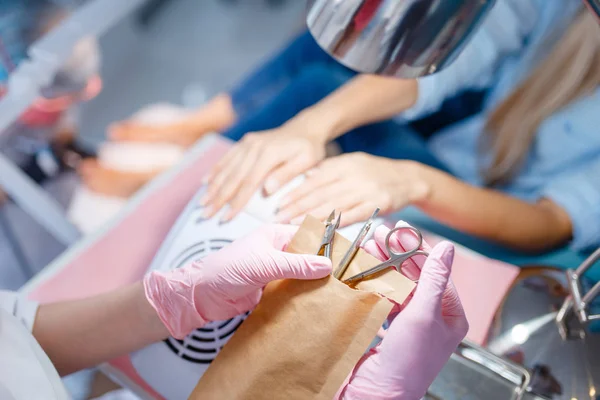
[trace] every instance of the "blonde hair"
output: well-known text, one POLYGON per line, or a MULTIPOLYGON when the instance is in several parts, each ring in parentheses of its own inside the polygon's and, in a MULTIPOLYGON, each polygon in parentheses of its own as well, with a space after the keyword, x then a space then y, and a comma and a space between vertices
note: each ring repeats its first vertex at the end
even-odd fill
POLYGON ((534 142, 535 136, 541 123, 553 114, 573 101, 593 91, 600 83, 600 27, 590 12, 584 11, 579 14, 548 56, 523 83, 518 86, 489 116, 484 133, 481 138, 481 149, 484 154, 491 155, 491 163, 481 170, 486 186, 496 186, 509 183, 520 171, 534 142))

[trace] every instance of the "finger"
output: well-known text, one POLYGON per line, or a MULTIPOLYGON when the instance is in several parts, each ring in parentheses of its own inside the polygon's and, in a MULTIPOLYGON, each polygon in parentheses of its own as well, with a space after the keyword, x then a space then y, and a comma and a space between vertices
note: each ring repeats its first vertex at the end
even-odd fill
POLYGON ((347 183, 343 182, 336 182, 327 186, 319 187, 315 187, 313 191, 306 195, 285 206, 280 208, 276 217, 278 222, 282 223, 286 223, 292 220, 305 215, 309 212, 315 216, 313 212, 324 206, 329 207, 329 213, 340 204, 336 200, 340 198, 347 190, 347 183))
POLYGON ((441 309, 442 300, 449 282, 452 265, 454 257, 454 246, 449 242, 444 241, 435 246, 430 255, 425 262, 422 269, 420 279, 414 294, 413 300, 409 303, 409 307, 414 304, 420 308, 431 307, 430 309, 441 309))
MULTIPOLYGON (((323 203, 316 208, 308 211, 312 215, 325 217, 334 209, 341 214, 341 218, 340 227, 344 227, 367 219, 372 213, 375 207, 367 201, 365 193, 355 190, 351 187, 346 187, 345 192, 341 183, 338 190, 334 185, 331 189, 336 189, 330 195, 331 200, 327 203, 323 203), (346 214, 357 208, 362 208, 363 211, 361 216, 354 212, 347 218, 346 214)), ((296 223, 297 221, 291 220, 296 223)))
MULTIPOLYGON (((419 241, 417 236, 411 229, 404 229, 397 231, 390 237, 389 244, 391 249, 396 252, 405 252, 417 248, 419 245, 419 241)), ((411 280, 417 280, 419 277, 421 269, 426 257, 422 256, 414 256, 405 261, 400 267, 400 271, 411 280)), ((376 231, 374 236, 376 241, 385 249, 385 241, 390 229, 385 229, 387 230, 376 231)), ((400 221, 396 224, 396 228, 405 227, 411 227, 405 221, 400 221)))
POLYGON ((324 203, 316 208, 308 211, 308 212, 300 216, 293 219, 292 222, 295 226, 296 225, 300 224, 303 219, 306 215, 310 215, 321 221, 326 221, 334 208, 336 212, 336 218, 337 220, 337 215, 342 214, 343 219, 343 211, 340 207, 336 208, 333 203, 324 203))
POLYGON ((201 205, 205 206, 210 199, 208 196, 209 191, 210 191, 212 187, 214 191, 214 180, 218 177, 222 175, 224 169, 228 168, 232 161, 237 158, 240 153, 238 147, 234 147, 222 157, 220 161, 214 166, 211 169, 206 175, 202 181, 207 185, 207 193, 201 200, 201 205))
POLYGON ((368 202, 361 202, 346 210, 344 210, 341 222, 341 226, 347 226, 355 223, 364 221, 368 219, 372 215, 375 208, 372 203, 368 202))
POLYGON ((321 188, 283 209, 279 211, 279 216, 283 215, 288 218, 291 223, 297 224, 304 215, 309 214, 316 216, 328 216, 332 209, 342 213, 340 228, 365 219, 373 213, 374 206, 369 206, 368 193, 364 191, 358 190, 350 180, 343 179, 321 188), (363 204, 367 204, 371 211, 364 213, 367 216, 359 217, 355 216, 356 212, 348 218, 345 217, 345 213, 363 204))
POLYGON ((99 164, 96 158, 84 158, 80 163, 78 167, 78 172, 82 175, 88 175, 92 172, 97 168, 99 164))
POLYGON ((285 250, 300 227, 292 225, 276 224, 271 224, 264 228, 266 232, 265 234, 273 238, 273 245, 276 250, 283 251, 285 250))
POLYGON ((167 127, 162 127, 150 125, 146 125, 130 121, 119 123, 109 127, 109 139, 112 141, 136 141, 153 142, 168 140, 168 133, 173 131, 167 127))
POLYGON ((202 202, 207 205, 205 212, 205 217, 211 217, 225 205, 234 195, 241 183, 245 178, 248 172, 246 168, 254 163, 256 159, 256 154, 252 151, 246 154, 238 154, 236 158, 232 159, 226 169, 222 170, 212 181, 207 188, 207 193, 202 202))
POLYGON ((252 169, 259 157, 259 152, 250 151, 247 155, 241 155, 239 161, 235 164, 236 161, 232 161, 231 170, 225 180, 226 181, 221 192, 217 194, 211 202, 213 206, 219 205, 222 207, 228 204, 229 208, 223 217, 222 222, 226 222, 232 219, 247 203, 249 199, 238 199, 242 190, 252 190, 253 194, 257 189, 257 185, 250 187, 251 183, 248 177, 253 173, 252 169), (236 210, 232 211, 232 204, 236 202, 236 210))
POLYGON ((303 183, 293 190, 282 199, 279 205, 280 211, 295 203, 301 199, 309 196, 317 190, 328 186, 339 179, 339 175, 328 169, 320 169, 318 170, 311 170, 311 174, 303 183))
POLYGON ((331 274, 332 270, 332 264, 330 258, 315 255, 305 254, 294 254, 277 251, 273 254, 273 263, 268 264, 268 268, 263 271, 259 271, 259 283, 264 285, 273 280, 286 279, 293 279, 310 280, 323 278, 331 274))
POLYGON ((242 169, 250 171, 238 185, 236 192, 229 203, 230 209, 224 217, 224 221, 229 221, 239 213, 261 186, 269 172, 275 167, 285 162, 286 153, 280 153, 276 155, 270 154, 265 154, 262 152, 257 155, 256 159, 258 163, 252 162, 242 165, 242 169))
MULTIPOLYGON (((386 238, 391 229, 384 225, 378 225, 373 235, 373 239, 386 257, 386 259, 390 257, 389 252, 385 244, 386 242, 386 238)), ((396 251, 404 251, 399 249, 396 251)))
POLYGON ((238 143, 225 154, 211 169, 208 173, 205 178, 205 183, 210 184, 213 179, 220 174, 222 170, 226 168, 230 164, 232 159, 237 158, 238 154, 243 153, 247 150, 246 145, 242 143, 238 143))
POLYGON ((128 138, 128 131, 129 133, 128 127, 129 123, 125 121, 121 122, 113 123, 108 127, 108 136, 109 140, 116 141, 126 141, 128 138))
POLYGON ((450 278, 442 299, 442 316, 449 327, 462 339, 467 333, 469 329, 469 326, 464 309, 452 280, 450 278))
POLYGON ((265 181, 264 188, 266 194, 270 196, 297 176, 304 172, 307 168, 306 162, 303 157, 297 157, 281 165, 273 170, 269 175, 265 181))
POLYGON ((383 261, 387 259, 387 257, 385 253, 380 247, 375 240, 371 239, 370 239, 363 245, 363 249, 368 253, 381 261, 383 261))
MULTIPOLYGON (((411 233, 410 229, 406 231, 402 230, 393 238, 397 240, 402 244, 403 247, 408 248, 415 248, 419 243, 417 235, 411 233), (408 235, 402 235, 402 233, 408 233, 408 235)), ((421 244, 421 249, 429 252, 433 249, 431 247, 424 239, 421 244)), ((395 226, 396 228, 403 227, 413 227, 405 221, 399 220, 395 226)))
MULTIPOLYGON (((333 203, 326 203, 317 208, 309 211, 294 218, 288 223, 292 225, 298 226, 303 222, 307 215, 309 215, 317 220, 325 222, 331 213, 334 208, 333 203)), ((341 213, 343 218, 343 211, 338 208, 336 211, 336 215, 341 213)))

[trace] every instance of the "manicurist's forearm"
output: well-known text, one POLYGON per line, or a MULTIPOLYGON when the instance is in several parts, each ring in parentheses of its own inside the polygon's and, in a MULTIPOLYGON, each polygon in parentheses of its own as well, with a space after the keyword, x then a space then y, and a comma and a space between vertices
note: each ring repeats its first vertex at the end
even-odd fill
POLYGON ((60 374, 64 375, 105 362, 113 358, 136 350, 167 337, 168 332, 146 299, 143 286, 140 282, 111 292, 86 299, 40 305, 33 329, 34 336, 48 355, 60 374))
POLYGON ((447 174, 425 166, 423 174, 431 189, 428 197, 418 204, 421 209, 435 219, 453 228, 471 235, 496 242, 515 249, 528 252, 537 252, 544 251, 563 244, 571 238, 572 229, 569 217, 563 210, 549 200, 543 200, 537 203, 529 203, 490 189, 479 188, 465 183, 447 174))
POLYGON ((334 139, 357 127, 391 118, 413 106, 417 102, 418 90, 417 80, 406 80, 369 75, 359 75, 336 91, 315 105, 298 115, 302 117, 307 116, 318 121, 330 140, 334 139))

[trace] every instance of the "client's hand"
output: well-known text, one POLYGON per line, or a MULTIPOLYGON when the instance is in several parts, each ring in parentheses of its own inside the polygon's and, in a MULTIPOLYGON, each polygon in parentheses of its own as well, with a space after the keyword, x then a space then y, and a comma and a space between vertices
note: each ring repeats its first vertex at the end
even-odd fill
POLYGON ((124 198, 128 198, 135 194, 138 190, 155 177, 160 174, 161 170, 150 171, 146 172, 134 172, 122 171, 105 167, 99 163, 97 159, 93 158, 89 158, 83 160, 77 169, 82 181, 88 189, 96 193, 108 196, 124 198))
POLYGON ((227 247, 206 257, 202 260, 167 273, 153 272, 144 278, 144 286, 148 300, 155 309, 172 336, 176 338, 183 338, 194 329, 199 328, 209 321, 227 319, 254 308, 260 300, 263 286, 272 281, 282 279, 317 279, 325 277, 331 273, 332 266, 329 259, 314 255, 300 255, 283 252, 297 230, 294 226, 272 225, 261 229, 245 238, 236 241, 227 247))
POLYGON ((107 131, 111 141, 119 141, 148 142, 153 143, 160 142, 176 144, 187 148, 208 133, 221 131, 229 127, 235 121, 236 117, 230 97, 226 94, 221 94, 216 96, 209 102, 179 121, 167 124, 154 125, 132 120, 119 121, 112 124, 107 131))
POLYGON ((341 226, 366 220, 378 206, 383 214, 397 211, 411 204, 417 204, 429 196, 431 186, 425 177, 430 175, 422 173, 428 168, 419 163, 403 160, 395 160, 359 152, 350 153, 327 159, 308 173, 308 178, 285 198, 280 205, 277 217, 280 223, 295 223, 301 220, 304 215, 309 214, 324 220, 333 208, 342 213, 341 226))
POLYGON ((230 208, 224 219, 228 220, 234 217, 244 208, 256 191, 262 188, 267 195, 271 195, 291 180, 314 166, 326 156, 326 139, 318 130, 310 128, 314 122, 307 117, 296 117, 279 128, 261 132, 248 134, 228 152, 209 174, 207 178, 208 185, 206 197, 201 201, 206 207, 207 218, 213 215, 227 204, 230 208))
MULTIPOLYGON (((428 388, 468 331, 468 324, 459 298, 450 278, 451 267, 455 249, 449 242, 442 242, 433 249, 423 265, 418 284, 413 296, 406 307, 394 318, 381 343, 364 356, 350 376, 348 385, 340 390, 340 399, 385 399, 418 400, 424 396, 428 388)), ((368 241, 364 248, 372 254, 383 258, 385 246, 384 240, 389 229, 380 226, 374 241, 368 241)), ((416 246, 416 238, 408 231, 400 231, 389 244, 398 251, 416 246)))

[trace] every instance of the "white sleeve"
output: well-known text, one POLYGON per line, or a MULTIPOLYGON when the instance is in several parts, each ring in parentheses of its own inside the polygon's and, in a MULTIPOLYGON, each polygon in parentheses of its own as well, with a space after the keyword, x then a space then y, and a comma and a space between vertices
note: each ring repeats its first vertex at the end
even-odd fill
POLYGON ((538 3, 534 0, 499 0, 456 60, 445 69, 436 74, 418 79, 419 96, 415 105, 400 115, 403 119, 414 120, 438 111, 444 101, 465 90, 481 90, 491 86, 501 63, 508 55, 518 52, 526 46, 526 40, 534 29, 540 12, 538 3))
POLYGON ((17 318, 31 333, 38 307, 38 303, 27 299, 23 296, 15 292, 5 291, 0 291, 0 308, 17 318))

